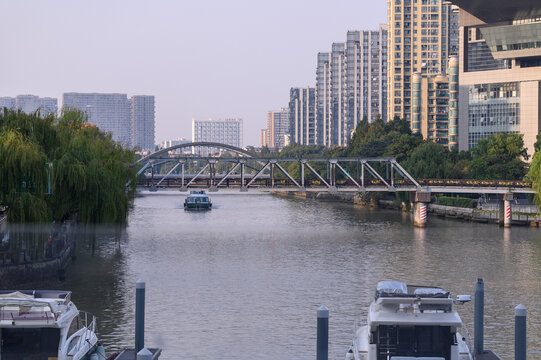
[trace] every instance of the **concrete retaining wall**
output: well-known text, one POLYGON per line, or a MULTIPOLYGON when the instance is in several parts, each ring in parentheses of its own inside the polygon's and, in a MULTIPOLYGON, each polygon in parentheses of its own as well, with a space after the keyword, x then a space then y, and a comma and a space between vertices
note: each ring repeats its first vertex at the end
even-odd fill
MULTIPOLYGON (((309 198, 324 201, 350 203, 356 205, 363 206, 378 207, 411 212, 412 207, 405 203, 400 203, 394 200, 388 200, 382 199, 378 200, 374 197, 361 193, 354 193, 302 192, 272 190, 270 194, 295 198, 309 198)), ((428 213, 432 215, 469 221, 499 223, 499 212, 494 210, 485 210, 439 205, 430 203, 428 207, 428 213)), ((513 225, 526 225, 536 227, 541 227, 541 217, 525 213, 520 213, 521 210, 531 210, 530 206, 517 207, 513 206, 512 221, 513 225)))
POLYGON ((62 251, 53 258, 34 262, 27 262, 16 264, 4 264, 0 265, 0 289, 18 289, 35 284, 64 280, 65 272, 75 255, 76 247, 76 237, 75 235, 77 224, 70 222, 62 225, 60 229, 55 232, 55 240, 64 242, 65 246, 62 251))

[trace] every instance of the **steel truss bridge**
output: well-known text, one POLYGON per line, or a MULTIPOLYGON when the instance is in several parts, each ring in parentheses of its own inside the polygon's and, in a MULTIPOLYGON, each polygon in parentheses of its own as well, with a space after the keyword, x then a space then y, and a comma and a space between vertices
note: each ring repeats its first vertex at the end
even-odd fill
POLYGON ((138 173, 139 185, 154 191, 161 187, 177 188, 184 192, 193 189, 207 189, 212 192, 222 189, 237 189, 241 191, 252 189, 267 190, 271 189, 291 191, 340 192, 400 192, 470 193, 489 194, 534 193, 531 182, 518 181, 414 179, 394 158, 272 158, 258 157, 248 151, 227 145, 208 142, 199 142, 178 145, 162 150, 141 158, 138 162, 141 167, 138 173), (182 153, 175 153, 175 150, 192 147, 222 148, 234 153, 236 157, 199 156, 182 153), (166 164, 169 169, 165 174, 156 173, 166 164))

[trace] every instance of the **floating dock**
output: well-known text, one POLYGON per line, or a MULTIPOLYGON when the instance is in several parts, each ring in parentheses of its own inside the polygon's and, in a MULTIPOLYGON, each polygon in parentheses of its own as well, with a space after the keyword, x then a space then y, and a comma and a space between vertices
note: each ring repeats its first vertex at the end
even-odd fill
MULTIPOLYGON (((125 349, 117 355, 114 359, 115 360, 135 360, 137 359, 137 355, 135 351, 135 349, 125 349)), ((148 349, 152 354, 151 360, 157 360, 161 354, 162 350, 161 349, 153 348, 149 348, 151 349, 148 349)))

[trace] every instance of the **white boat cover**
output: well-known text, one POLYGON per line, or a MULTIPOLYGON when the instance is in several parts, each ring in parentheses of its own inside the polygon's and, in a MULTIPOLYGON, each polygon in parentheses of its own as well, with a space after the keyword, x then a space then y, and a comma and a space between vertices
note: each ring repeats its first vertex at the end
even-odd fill
POLYGON ((18 291, 15 291, 15 292, 3 294, 0 294, 0 298, 16 298, 29 299, 33 299, 34 297, 35 296, 25 294, 18 291))
POLYGON ((408 292, 407 286, 405 283, 397 281, 379 281, 376 287, 376 292, 379 294, 385 293, 388 294, 407 294, 408 292))

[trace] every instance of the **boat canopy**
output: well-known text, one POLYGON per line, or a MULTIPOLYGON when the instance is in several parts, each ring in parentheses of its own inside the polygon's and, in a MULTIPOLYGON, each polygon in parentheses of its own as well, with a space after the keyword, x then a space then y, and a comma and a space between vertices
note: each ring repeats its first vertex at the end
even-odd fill
POLYGON ((430 286, 408 285, 402 282, 396 281, 379 281, 376 287, 375 299, 382 297, 413 297, 415 298, 420 297, 424 298, 428 297, 445 298, 449 298, 451 293, 440 287, 430 286))
POLYGON ((405 295, 408 293, 407 286, 405 283, 397 281, 379 281, 376 287, 376 299, 381 296, 390 296, 405 295))
POLYGON ((0 327, 4 326, 23 325, 55 326, 60 315, 69 308, 71 292, 67 291, 35 290, 28 290, 14 291, 8 290, 6 291, 0 291, 0 327))

